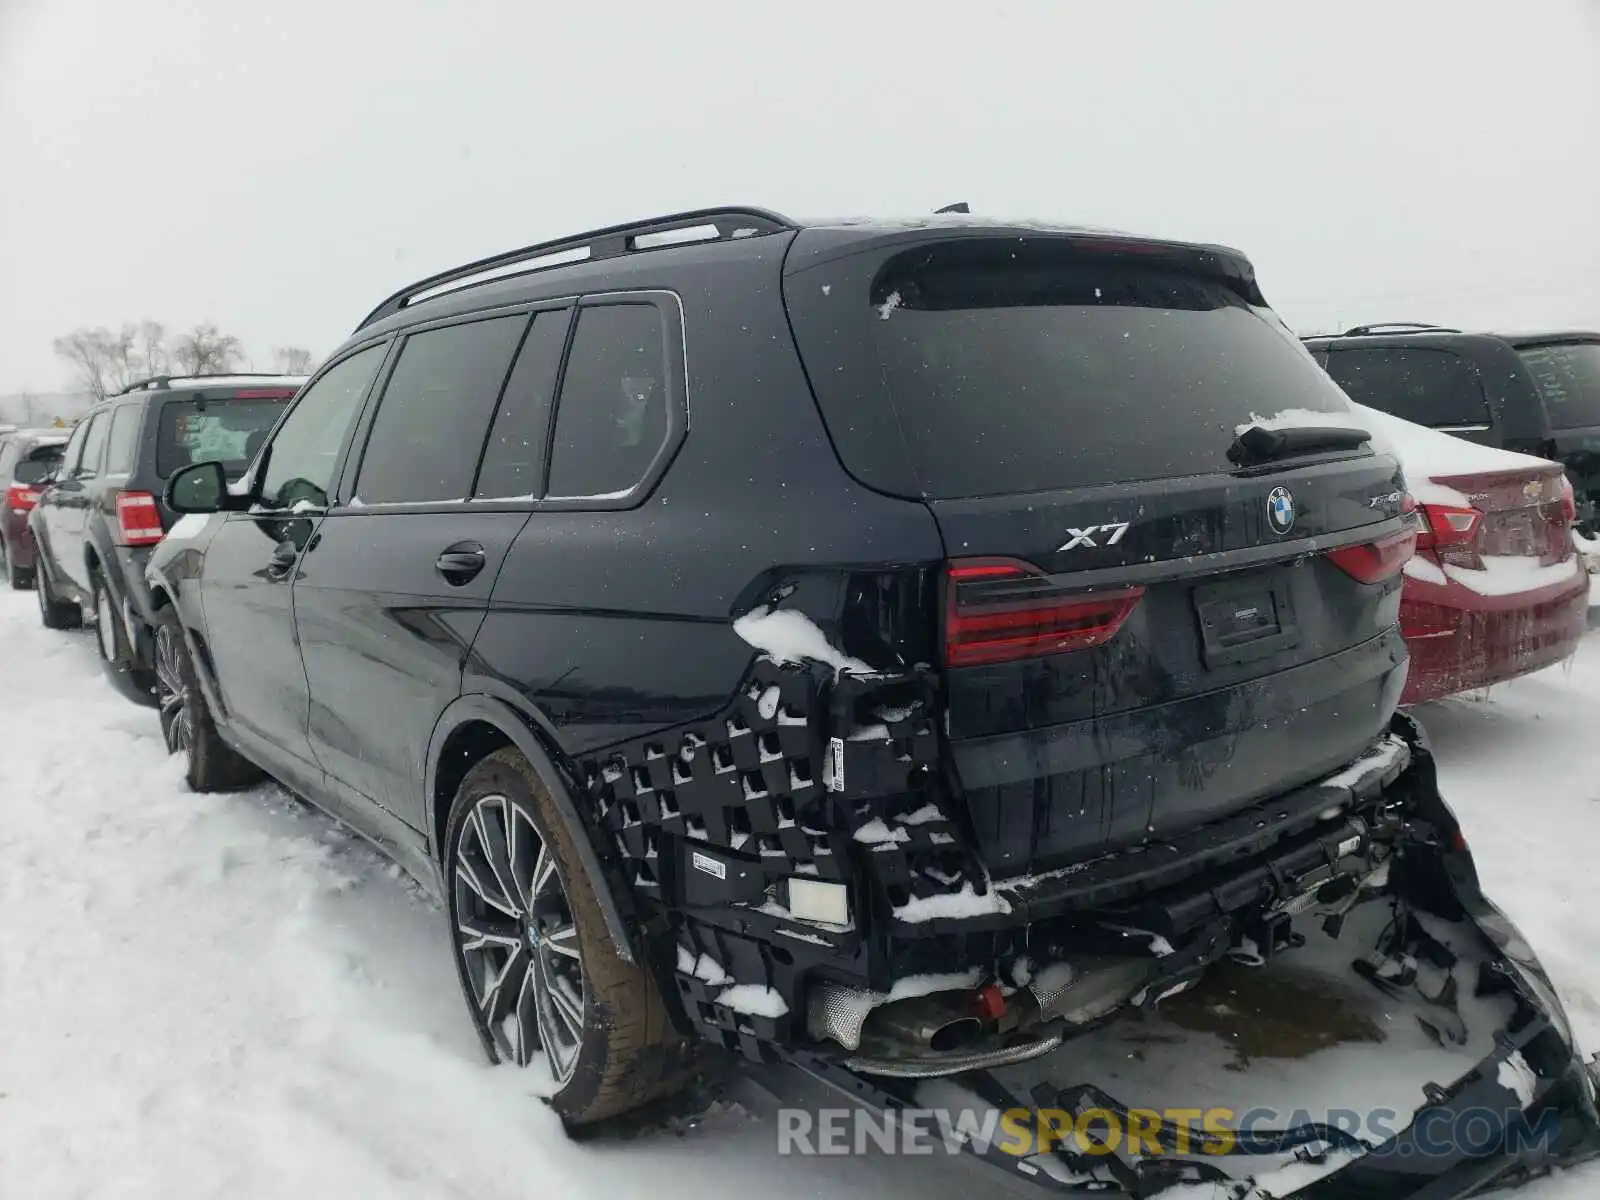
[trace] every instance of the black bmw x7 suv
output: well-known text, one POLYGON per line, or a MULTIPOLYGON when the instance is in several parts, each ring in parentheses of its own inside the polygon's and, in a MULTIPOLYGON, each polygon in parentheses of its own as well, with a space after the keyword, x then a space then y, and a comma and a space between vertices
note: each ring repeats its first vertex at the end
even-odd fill
MULTIPOLYGON (((1416 539, 1398 462, 1353 421, 1347 399, 1265 304, 1248 260, 1228 249, 967 217, 799 224, 761 210, 718 208, 509 252, 420 282, 382 303, 300 393, 239 484, 201 463, 171 479, 166 499, 180 513, 151 562, 162 727, 197 790, 241 785, 265 771, 368 835, 445 898, 458 977, 487 1055, 522 1065, 542 1050, 557 1083, 552 1102, 572 1128, 625 1112, 680 1085, 699 1042, 865 1082, 972 1072, 1044 1053, 1108 1014, 1179 990, 1223 955, 1265 957, 1296 946, 1295 914, 1374 890, 1476 918, 1483 902, 1416 726, 1394 715, 1407 664, 1397 622, 1402 566, 1416 539)), ((1570 1047, 1548 1086, 1569 1086, 1570 1047)))

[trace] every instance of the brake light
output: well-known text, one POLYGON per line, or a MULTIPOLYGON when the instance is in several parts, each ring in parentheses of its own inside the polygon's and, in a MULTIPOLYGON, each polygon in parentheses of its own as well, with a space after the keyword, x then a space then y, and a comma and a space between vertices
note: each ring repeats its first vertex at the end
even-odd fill
POLYGON ((164 535, 159 509, 155 498, 150 492, 120 492, 115 499, 116 511, 122 544, 128 546, 139 546, 157 544, 164 535))
POLYGON ((1563 475, 1561 481, 1561 510, 1564 524, 1571 525, 1576 521, 1577 511, 1575 492, 1570 479, 1563 475))
POLYGON ((263 399, 284 400, 291 399, 297 392, 292 388, 264 388, 262 389, 244 389, 234 392, 230 399, 239 400, 248 400, 263 399))
POLYGON ((5 505, 12 511, 19 514, 28 512, 36 506, 40 495, 38 491, 25 485, 13 484, 8 487, 6 492, 5 505))
POLYGON ((1432 548, 1470 543, 1484 514, 1477 509, 1438 505, 1422 505, 1420 509, 1423 527, 1418 540, 1419 548, 1432 548))
POLYGON ((1327 557, 1347 574, 1362 584, 1375 584, 1396 576, 1414 555, 1420 536, 1415 528, 1406 528, 1400 532, 1373 542, 1344 547, 1328 552, 1327 557))
POLYGON ((994 664, 1098 647, 1114 637, 1142 597, 1143 587, 1128 587, 1089 592, 1062 587, 1034 566, 1005 558, 952 561, 947 568, 945 626, 945 663, 953 667, 994 664))
POLYGON ((1430 549, 1441 563, 1476 569, 1483 566, 1474 543, 1485 514, 1476 508, 1447 505, 1421 505, 1418 511, 1421 518, 1421 529, 1417 543, 1419 549, 1430 549))

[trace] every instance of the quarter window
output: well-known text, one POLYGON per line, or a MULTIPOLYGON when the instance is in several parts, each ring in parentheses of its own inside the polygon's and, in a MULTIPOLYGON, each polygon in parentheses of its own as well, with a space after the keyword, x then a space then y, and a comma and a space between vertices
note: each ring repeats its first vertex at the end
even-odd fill
POLYGON ((562 498, 622 498, 644 479, 669 435, 669 394, 663 313, 655 305, 640 302, 581 307, 558 401, 547 495, 562 498))

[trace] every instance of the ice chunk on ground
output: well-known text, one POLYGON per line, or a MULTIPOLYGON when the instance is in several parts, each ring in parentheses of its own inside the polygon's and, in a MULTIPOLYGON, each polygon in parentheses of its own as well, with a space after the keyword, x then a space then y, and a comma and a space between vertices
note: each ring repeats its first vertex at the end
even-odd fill
POLYGON ((1520 1107, 1526 1109, 1532 1104, 1538 1088, 1538 1076, 1528 1063, 1520 1051, 1514 1051, 1497 1068, 1497 1082, 1517 1096, 1520 1107))

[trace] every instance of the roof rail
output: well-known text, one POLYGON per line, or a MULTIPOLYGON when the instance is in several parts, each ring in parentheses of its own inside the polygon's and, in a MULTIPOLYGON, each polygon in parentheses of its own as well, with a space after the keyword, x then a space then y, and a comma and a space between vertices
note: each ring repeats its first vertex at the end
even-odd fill
POLYGON ((357 332, 431 295, 462 289, 509 276, 579 262, 617 257, 630 253, 704 241, 721 241, 773 234, 798 229, 796 222, 773 212, 755 207, 716 207, 667 215, 590 231, 498 254, 425 278, 389 296, 356 327, 357 332))
POLYGON ((135 391, 168 389, 174 384, 225 378, 300 378, 288 372, 253 372, 229 370, 204 374, 193 375, 185 374, 156 376, 131 383, 113 395, 124 395, 135 391))
POLYGON ((139 380, 129 384, 113 394, 121 395, 140 390, 153 390, 166 388, 170 386, 171 376, 161 375, 139 380))
POLYGON ((1460 330, 1426 323, 1414 322, 1393 322, 1389 323, 1377 323, 1353 327, 1340 336, 1365 336, 1372 335, 1385 331, 1404 331, 1460 333, 1460 330))

